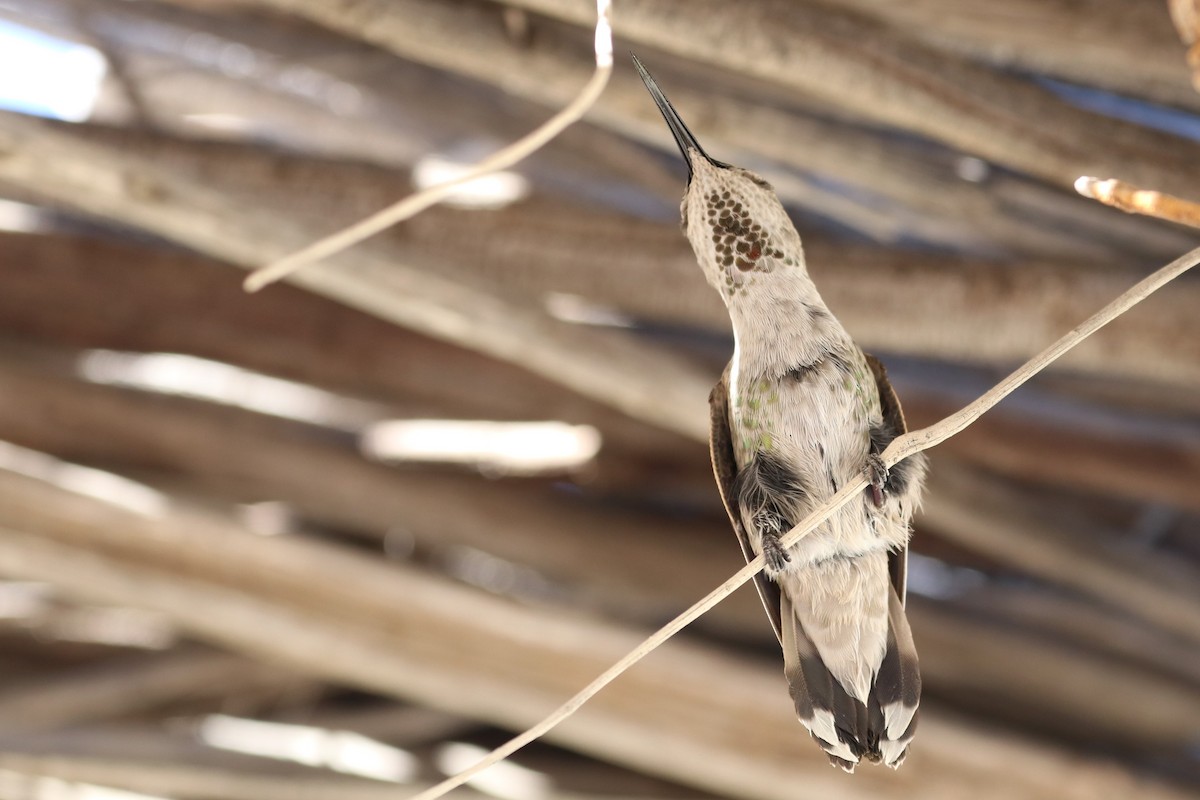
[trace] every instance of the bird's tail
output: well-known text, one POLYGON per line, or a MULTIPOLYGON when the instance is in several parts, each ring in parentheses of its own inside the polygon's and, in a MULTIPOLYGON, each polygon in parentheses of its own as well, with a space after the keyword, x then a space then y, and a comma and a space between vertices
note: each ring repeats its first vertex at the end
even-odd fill
POLYGON ((888 583, 886 648, 878 668, 867 685, 865 702, 854 695, 864 694, 861 689, 852 693, 831 671, 814 641, 805 631, 805 609, 795 607, 788 591, 781 592, 781 636, 786 676, 799 718, 834 764, 851 773, 862 759, 897 767, 903 762, 916 727, 920 688, 920 677, 916 652, 904 608, 894 588, 888 583))

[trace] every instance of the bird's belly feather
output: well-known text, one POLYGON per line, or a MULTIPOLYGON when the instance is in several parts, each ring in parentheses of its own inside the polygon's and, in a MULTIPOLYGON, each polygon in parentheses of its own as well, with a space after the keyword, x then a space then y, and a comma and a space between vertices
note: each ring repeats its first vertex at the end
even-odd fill
MULTIPOLYGON (((861 476, 870 448, 869 428, 880 421, 879 397, 873 382, 865 383, 832 362, 798 379, 788 376, 773 381, 744 375, 737 381, 740 391, 731 400, 731 422, 736 460, 741 470, 757 457, 768 456, 789 472, 798 491, 764 486, 793 526, 847 483, 861 476)), ((875 507, 869 491, 849 503, 790 549, 789 570, 831 559, 902 547, 908 538, 907 518, 895 498, 888 498, 880 509, 875 507)), ((748 518, 745 525, 754 552, 761 552, 761 530, 748 518)))

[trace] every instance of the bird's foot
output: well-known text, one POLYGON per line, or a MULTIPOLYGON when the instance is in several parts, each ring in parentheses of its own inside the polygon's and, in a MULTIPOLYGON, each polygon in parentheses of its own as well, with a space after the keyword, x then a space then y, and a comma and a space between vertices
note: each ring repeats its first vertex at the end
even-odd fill
POLYGON ((768 570, 773 573, 778 573, 784 571, 790 561, 790 555, 781 545, 779 535, 772 532, 762 534, 762 550, 768 570))
POLYGON ((872 453, 867 456, 864 473, 869 483, 874 504, 877 508, 882 505, 884 497, 884 489, 890 477, 890 471, 886 464, 878 454, 872 453))

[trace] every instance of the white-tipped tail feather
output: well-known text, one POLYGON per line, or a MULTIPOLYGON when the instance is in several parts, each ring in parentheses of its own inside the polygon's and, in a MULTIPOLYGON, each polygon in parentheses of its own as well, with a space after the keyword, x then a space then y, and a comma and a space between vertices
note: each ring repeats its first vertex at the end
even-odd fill
POLYGON ((920 691, 920 678, 912 636, 899 597, 887 577, 887 554, 881 551, 853 558, 833 559, 779 575, 781 639, 785 662, 785 672, 799 719, 826 752, 832 763, 852 772, 860 760, 880 761, 895 768, 902 762, 914 731, 920 691))

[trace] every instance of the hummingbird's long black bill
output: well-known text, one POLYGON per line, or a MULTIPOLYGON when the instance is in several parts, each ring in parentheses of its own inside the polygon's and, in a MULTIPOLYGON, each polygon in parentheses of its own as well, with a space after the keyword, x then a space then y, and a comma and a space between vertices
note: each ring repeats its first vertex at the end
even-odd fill
POLYGON ((688 165, 690 182, 693 173, 692 150, 714 166, 727 167, 728 165, 712 158, 705 152, 660 88, 657 83, 635 54, 629 53, 646 87, 654 100, 673 135, 688 165))

